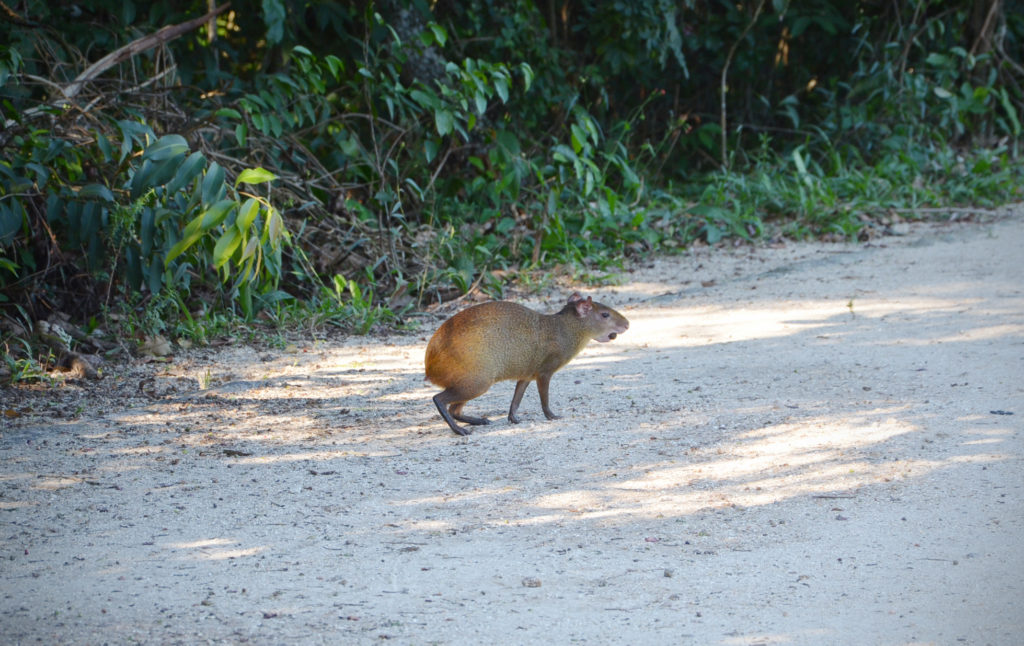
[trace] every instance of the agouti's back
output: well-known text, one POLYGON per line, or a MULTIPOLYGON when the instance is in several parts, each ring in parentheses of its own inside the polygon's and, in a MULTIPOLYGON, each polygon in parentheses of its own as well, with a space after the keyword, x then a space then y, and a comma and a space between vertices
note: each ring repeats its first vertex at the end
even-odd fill
POLYGON ((516 303, 500 301, 481 304, 462 311, 446 321, 437 331, 429 342, 426 354, 426 376, 433 383, 445 387, 458 383, 468 377, 474 380, 483 378, 492 383, 507 379, 533 378, 538 361, 536 357, 537 343, 541 337, 542 315, 516 303))
POLYGON ((481 418, 464 417, 460 413, 465 402, 484 394, 496 381, 517 380, 516 391, 509 415, 510 421, 516 421, 515 412, 527 383, 537 380, 545 415, 554 418, 547 405, 548 385, 551 375, 567 363, 592 339, 602 342, 611 340, 628 328, 628 321, 615 310, 574 293, 564 308, 556 314, 545 315, 511 302, 490 302, 471 307, 446 320, 429 341, 425 358, 426 377, 433 383, 446 389, 433 398, 442 415, 456 433, 465 434, 470 431, 455 424, 452 418, 474 424, 487 422, 481 418))

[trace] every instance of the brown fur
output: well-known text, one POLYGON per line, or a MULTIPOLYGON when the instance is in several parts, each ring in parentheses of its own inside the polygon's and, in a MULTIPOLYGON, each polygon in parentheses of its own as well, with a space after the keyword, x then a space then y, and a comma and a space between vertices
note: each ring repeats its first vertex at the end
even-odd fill
POLYGON ((473 425, 490 423, 487 419, 464 416, 461 411, 466 402, 482 395, 497 381, 513 380, 517 382, 508 418, 512 423, 519 422, 515 414, 529 381, 537 381, 543 411, 548 419, 557 419, 548 406, 548 387, 552 374, 576 356, 590 340, 609 341, 628 328, 628 321, 615 310, 574 293, 562 310, 555 314, 545 315, 511 302, 495 301, 470 307, 445 321, 429 341, 425 357, 426 376, 431 382, 445 389, 433 398, 442 416, 454 432, 464 436, 472 431, 456 424, 454 419, 473 425))

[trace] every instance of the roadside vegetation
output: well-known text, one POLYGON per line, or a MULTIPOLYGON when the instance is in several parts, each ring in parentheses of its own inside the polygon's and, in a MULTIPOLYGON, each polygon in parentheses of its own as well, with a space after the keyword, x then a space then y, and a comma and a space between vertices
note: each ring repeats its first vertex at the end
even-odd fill
POLYGON ((206 344, 217 337, 336 325, 355 334, 403 322, 411 312, 478 288, 497 298, 510 281, 529 281, 556 266, 580 274, 612 268, 636 256, 706 244, 780 237, 865 240, 904 220, 967 213, 1021 198, 1021 121, 1024 116, 1024 5, 1010 0, 669 2, 530 1, 232 2, 215 8, 205 2, 95 2, 84 5, 25 0, 0 6, 0 383, 42 378, 57 364, 90 372, 90 355, 167 351, 174 345, 206 344))

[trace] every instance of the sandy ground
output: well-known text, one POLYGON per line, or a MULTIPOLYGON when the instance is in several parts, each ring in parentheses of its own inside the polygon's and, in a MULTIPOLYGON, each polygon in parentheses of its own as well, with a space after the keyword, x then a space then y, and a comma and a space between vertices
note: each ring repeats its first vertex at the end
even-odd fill
MULTIPOLYGON (((0 441, 0 640, 3 644, 373 644, 966 644, 1017 645, 1024 640, 1024 218, 1020 210, 982 223, 924 226, 865 245, 806 244, 691 252, 638 267, 613 288, 585 291, 629 316, 631 329, 611 344, 592 344, 552 381, 552 406, 565 419, 547 422, 531 386, 514 427, 504 419, 513 384, 499 384, 466 410, 495 420, 465 439, 451 433, 436 413, 422 379, 422 350, 440 318, 425 317, 415 335, 302 343, 280 351, 241 346, 179 354, 168 365, 148 364, 149 378, 109 368, 103 381, 63 386, 80 392, 78 403, 27 406, 14 390, 5 390, 0 441), (132 407, 102 397, 118 388, 155 397, 132 407)), ((569 289, 558 288, 533 304, 550 312, 561 305, 569 289)))

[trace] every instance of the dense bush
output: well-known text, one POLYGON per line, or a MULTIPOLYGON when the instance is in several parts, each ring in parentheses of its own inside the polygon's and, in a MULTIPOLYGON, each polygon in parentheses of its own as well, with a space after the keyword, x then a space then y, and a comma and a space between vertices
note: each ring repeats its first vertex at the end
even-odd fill
MULTIPOLYGON (((997 202, 1018 196, 1023 70, 1020 64, 1024 20, 1019 1, 972 0, 893 3, 759 0, 753 2, 441 1, 330 3, 270 0, 208 11, 202 2, 95 2, 87 6, 24 0, 6 13, 0 26, 0 309, 8 363, 25 359, 38 321, 60 319, 84 330, 114 322, 127 334, 202 338, 220 315, 284 320, 301 315, 363 331, 407 305, 447 298, 478 283, 500 293, 492 269, 519 270, 554 263, 607 265, 633 253, 774 232, 855 237, 888 209, 997 202)), ((83 339, 51 340, 44 351, 71 349, 83 339)))

